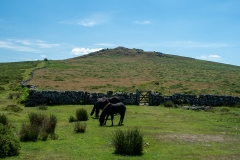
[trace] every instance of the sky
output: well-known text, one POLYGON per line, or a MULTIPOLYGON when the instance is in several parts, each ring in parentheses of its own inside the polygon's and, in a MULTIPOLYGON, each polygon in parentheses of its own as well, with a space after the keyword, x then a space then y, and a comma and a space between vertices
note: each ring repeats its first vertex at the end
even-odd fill
POLYGON ((0 62, 13 62, 39 60, 46 58, 50 60, 61 60, 76 57, 106 48, 114 48, 121 46, 128 48, 137 48, 146 51, 153 51, 211 61, 240 66, 240 0, 67 0, 0 0, 0 62))

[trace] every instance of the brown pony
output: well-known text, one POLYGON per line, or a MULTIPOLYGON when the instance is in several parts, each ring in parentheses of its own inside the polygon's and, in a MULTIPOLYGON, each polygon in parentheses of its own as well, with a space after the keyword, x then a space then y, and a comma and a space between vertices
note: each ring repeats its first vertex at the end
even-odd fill
POLYGON ((98 118, 99 116, 99 112, 100 108, 101 110, 109 103, 116 104, 114 103, 119 103, 120 101, 118 97, 114 97, 108 98, 104 97, 102 98, 98 98, 94 105, 91 114, 90 112, 91 117, 94 113, 95 111, 95 117, 98 118))
POLYGON ((126 109, 125 105, 121 102, 119 103, 113 104, 109 103, 105 106, 101 114, 99 119, 100 125, 101 126, 106 125, 106 121, 107 121, 109 115, 111 115, 112 127, 113 125, 114 114, 115 114, 119 113, 120 115, 120 120, 118 124, 119 125, 123 125, 124 116, 125 116, 126 109))

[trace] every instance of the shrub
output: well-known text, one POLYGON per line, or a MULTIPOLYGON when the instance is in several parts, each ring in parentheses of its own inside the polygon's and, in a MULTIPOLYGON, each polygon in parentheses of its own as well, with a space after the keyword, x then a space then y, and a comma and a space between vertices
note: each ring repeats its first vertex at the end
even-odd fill
POLYGON ((41 137, 39 138, 43 141, 46 141, 49 135, 49 134, 45 132, 41 132, 39 136, 41 137))
POLYGON ((6 110, 14 112, 19 112, 23 110, 22 108, 16 105, 9 105, 3 110, 6 110))
POLYGON ((74 117, 74 116, 70 116, 69 118, 69 122, 74 122, 78 120, 74 117))
POLYGON ((50 137, 52 140, 57 140, 59 136, 58 135, 54 133, 55 134, 51 134, 50 137))
POLYGON ((40 113, 36 113, 33 112, 29 113, 28 117, 29 116, 30 123, 33 124, 37 125, 38 126, 42 126, 43 123, 46 118, 46 115, 40 113))
POLYGON ((5 88, 0 86, 0 91, 5 91, 5 88))
POLYGON ((11 99, 13 99, 14 95, 15 94, 10 93, 9 94, 8 98, 11 99))
POLYGON ((43 125, 43 127, 42 127, 44 132, 46 132, 48 134, 54 134, 57 122, 57 119, 55 115, 50 115, 50 116, 49 120, 48 118, 45 118, 43 125))
POLYGON ((0 117, 0 124, 4 125, 5 126, 9 126, 9 122, 7 116, 3 114, 1 114, 0 117))
POLYGON ((88 119, 88 114, 86 109, 82 108, 78 109, 76 111, 76 116, 78 121, 87 121, 88 119))
POLYGON ((139 130, 137 129, 131 129, 133 130, 128 130, 128 131, 124 133, 123 131, 119 130, 118 130, 114 133, 113 140, 113 144, 115 148, 115 154, 130 155, 141 155, 143 150, 143 136, 139 130))
POLYGON ((20 94, 18 99, 18 103, 22 103, 21 104, 26 102, 28 98, 29 94, 29 88, 25 87, 21 89, 20 94))
POLYGON ((80 132, 83 133, 86 131, 86 124, 83 122, 76 122, 74 126, 74 131, 78 133, 80 132))
POLYGON ((47 105, 40 105, 38 108, 41 110, 47 110, 47 105))
POLYGON ((0 124, 0 158, 3 158, 9 156, 15 156, 19 155, 20 149, 21 149, 20 144, 20 143, 14 135, 14 134, 11 129, 6 126, 5 126, 2 124, 0 124))
POLYGON ((169 108, 174 106, 174 103, 171 101, 167 101, 164 103, 164 107, 169 107, 169 108))
POLYGON ((28 125, 24 123, 23 122, 22 127, 20 131, 20 141, 26 142, 27 141, 33 141, 33 142, 37 141, 40 131, 40 127, 35 124, 28 124, 28 125))

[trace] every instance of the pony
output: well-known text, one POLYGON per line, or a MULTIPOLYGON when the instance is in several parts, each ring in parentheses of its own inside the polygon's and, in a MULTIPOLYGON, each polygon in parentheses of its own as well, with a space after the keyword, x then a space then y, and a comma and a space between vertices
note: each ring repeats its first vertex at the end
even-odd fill
POLYGON ((95 101, 91 114, 90 112, 91 117, 94 113, 95 111, 95 117, 98 118, 99 116, 99 112, 100 108, 101 110, 109 103, 116 104, 114 103, 119 103, 120 101, 121 100, 117 97, 113 97, 109 98, 104 97, 102 98, 98 98, 96 102, 95 101))
POLYGON ((113 125, 114 114, 115 114, 119 113, 120 115, 120 120, 118 124, 119 125, 123 125, 124 116, 125 116, 126 109, 125 105, 121 102, 120 103, 112 104, 113 103, 108 103, 104 108, 102 111, 102 112, 99 119, 100 125, 101 126, 102 126, 106 125, 106 121, 107 121, 109 115, 111 115, 112 127, 113 125))

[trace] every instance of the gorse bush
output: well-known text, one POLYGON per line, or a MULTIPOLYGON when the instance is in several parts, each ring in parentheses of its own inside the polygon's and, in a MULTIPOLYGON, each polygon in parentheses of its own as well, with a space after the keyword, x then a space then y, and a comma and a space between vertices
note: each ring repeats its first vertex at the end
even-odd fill
POLYGON ((0 123, 0 158, 4 158, 8 156, 15 156, 19 155, 20 149, 21 149, 19 140, 16 138, 12 130, 6 126, 0 123))
POLYGON ((78 109, 76 111, 76 116, 78 121, 87 121, 88 119, 88 114, 86 109, 82 108, 78 109))
POLYGON ((75 123, 74 127, 74 131, 78 133, 80 132, 83 133, 86 131, 86 126, 85 122, 79 122, 79 121, 75 123))
POLYGON ((133 129, 131 130, 126 131, 128 132, 124 132, 120 130, 118 130, 114 133, 113 138, 113 144, 115 148, 115 154, 130 155, 141 155, 143 150, 143 136, 141 132, 137 129, 133 129))

